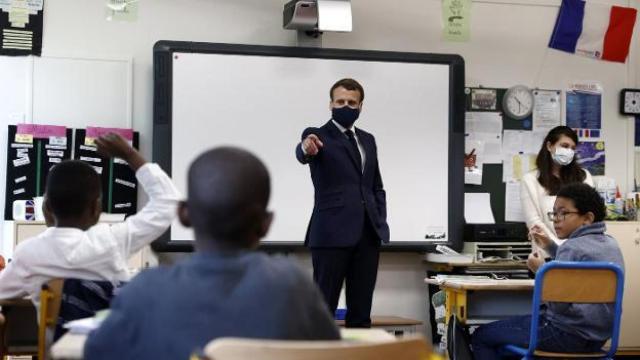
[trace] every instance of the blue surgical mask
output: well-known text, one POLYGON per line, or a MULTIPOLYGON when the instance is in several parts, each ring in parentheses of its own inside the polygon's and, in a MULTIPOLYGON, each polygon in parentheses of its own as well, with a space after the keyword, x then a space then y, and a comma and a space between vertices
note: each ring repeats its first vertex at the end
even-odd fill
POLYGON ((332 118, 342 126, 347 129, 351 128, 355 121, 358 119, 360 111, 359 108, 352 108, 348 106, 344 106, 339 108, 332 108, 332 118))
POLYGON ((552 156, 553 161, 557 163, 558 165, 565 166, 570 164, 573 160, 575 155, 575 151, 569 148, 565 148, 558 146, 557 146, 552 156))

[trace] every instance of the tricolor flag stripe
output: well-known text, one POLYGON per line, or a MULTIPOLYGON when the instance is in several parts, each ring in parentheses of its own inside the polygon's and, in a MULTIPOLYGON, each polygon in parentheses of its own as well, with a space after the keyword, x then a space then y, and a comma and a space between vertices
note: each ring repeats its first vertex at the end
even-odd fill
POLYGON ((550 40, 549 47, 568 52, 575 53, 577 42, 582 30, 582 20, 584 16, 584 11, 585 5, 584 1, 578 0, 563 0, 559 12, 553 32, 550 40))
POLYGON ((591 3, 586 3, 584 6, 584 15, 582 23, 582 31, 576 45, 576 53, 591 57, 600 58, 603 51, 605 35, 609 26, 610 15, 603 5, 591 3))
POLYGON ((564 51, 600 59, 621 62, 625 62, 628 55, 637 13, 636 9, 632 8, 613 6, 579 0, 562 0, 562 2, 556 23, 549 43, 549 47, 564 51))
POLYGON ((637 13, 636 9, 613 6, 611 10, 611 15, 608 29, 605 36, 602 59, 620 62, 625 62, 628 55, 637 13))

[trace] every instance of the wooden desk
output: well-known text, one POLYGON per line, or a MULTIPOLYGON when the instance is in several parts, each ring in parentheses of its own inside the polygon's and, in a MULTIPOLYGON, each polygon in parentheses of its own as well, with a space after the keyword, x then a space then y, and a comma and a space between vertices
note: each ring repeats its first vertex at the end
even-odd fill
POLYGON ((427 278, 424 283, 439 286, 445 293, 446 298, 445 309, 445 324, 451 315, 455 314, 461 323, 470 324, 470 314, 475 317, 475 323, 483 323, 514 315, 529 314, 531 309, 531 298, 534 286, 534 280, 530 279, 498 280, 491 279, 479 280, 449 279, 440 283, 434 279, 427 278), (497 292, 501 295, 507 295, 508 302, 500 301, 506 296, 490 296, 497 292), (485 301, 489 307, 487 311, 483 311, 483 306, 485 301), (471 297, 472 293, 476 293, 480 296, 471 297))
MULTIPOLYGON (((423 325, 422 321, 406 318, 395 316, 372 316, 371 318, 372 324, 371 329, 382 329, 397 336, 405 335, 405 333, 414 333, 418 332, 417 327, 423 325)), ((336 320, 336 324, 341 327, 345 326, 345 320, 336 320)))

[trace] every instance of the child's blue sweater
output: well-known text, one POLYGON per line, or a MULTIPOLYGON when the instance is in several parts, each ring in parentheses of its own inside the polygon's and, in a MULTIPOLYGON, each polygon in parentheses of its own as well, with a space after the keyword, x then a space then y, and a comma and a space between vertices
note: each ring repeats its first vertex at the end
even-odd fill
MULTIPOLYGON (((564 331, 578 335, 588 340, 603 341, 611 337, 614 314, 613 304, 588 304, 566 303, 549 303, 545 313, 546 318, 554 325, 564 331)), ((612 262, 624 268, 623 257, 615 239, 605 234, 606 227, 603 221, 583 226, 574 231, 562 245, 558 246, 554 244, 546 250, 558 261, 593 261, 612 262)))

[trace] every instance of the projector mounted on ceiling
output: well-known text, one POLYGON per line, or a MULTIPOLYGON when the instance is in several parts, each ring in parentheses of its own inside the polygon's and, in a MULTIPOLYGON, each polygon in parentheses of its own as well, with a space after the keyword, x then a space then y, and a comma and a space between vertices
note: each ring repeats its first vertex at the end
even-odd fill
POLYGON ((284 5, 283 14, 283 27, 286 29, 310 32, 322 32, 327 31, 344 32, 348 32, 352 31, 352 23, 351 4, 350 0, 292 0, 284 5))

